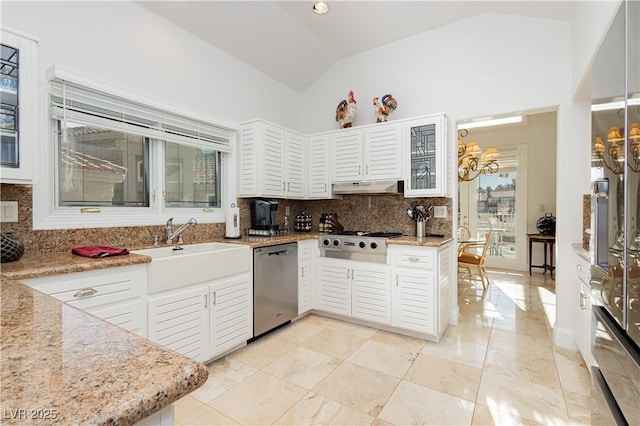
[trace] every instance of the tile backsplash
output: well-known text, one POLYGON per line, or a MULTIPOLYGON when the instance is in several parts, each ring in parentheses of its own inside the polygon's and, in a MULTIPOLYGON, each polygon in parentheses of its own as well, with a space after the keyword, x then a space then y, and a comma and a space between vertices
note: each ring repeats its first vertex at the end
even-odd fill
MULTIPOLYGON (((336 213, 340 223, 348 230, 362 230, 386 232, 401 232, 406 235, 416 235, 416 225, 406 212, 413 200, 423 205, 446 206, 448 215, 443 219, 428 219, 425 232, 452 236, 452 200, 448 198, 405 198, 400 194, 388 195, 345 195, 342 199, 328 200, 279 200, 278 212, 277 216, 281 227, 283 227, 286 207, 290 208, 289 228, 293 230, 295 216, 304 213, 312 215, 313 231, 317 232, 321 213, 336 213)), ((161 241, 166 232, 163 225, 80 229, 34 230, 32 226, 32 187, 27 185, 1 184, 0 189, 0 198, 4 201, 18 201, 18 223, 0 223, 0 228, 3 232, 13 230, 17 238, 22 241, 27 252, 38 252, 45 253, 70 250, 74 247, 90 245, 104 245, 133 248, 150 246, 156 234, 161 241)), ((183 233, 185 242, 203 242, 223 237, 225 233, 225 223, 200 224, 187 228, 183 233)), ((253 199, 239 199, 241 235, 245 236, 250 226, 250 204, 253 199)))

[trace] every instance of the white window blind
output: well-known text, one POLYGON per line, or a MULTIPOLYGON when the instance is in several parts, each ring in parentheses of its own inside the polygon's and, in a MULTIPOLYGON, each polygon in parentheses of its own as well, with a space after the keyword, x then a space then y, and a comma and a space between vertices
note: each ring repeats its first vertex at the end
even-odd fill
POLYGON ((51 112, 52 118, 74 123, 101 127, 166 141, 224 152, 231 152, 231 146, 229 138, 229 130, 213 124, 191 118, 109 94, 76 84, 66 80, 53 80, 51 84, 51 112))

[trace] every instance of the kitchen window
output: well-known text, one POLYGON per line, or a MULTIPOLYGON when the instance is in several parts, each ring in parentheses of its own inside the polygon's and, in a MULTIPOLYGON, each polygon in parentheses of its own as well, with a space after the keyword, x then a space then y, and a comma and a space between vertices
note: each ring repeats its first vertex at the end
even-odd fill
POLYGON ((54 179, 44 179, 53 195, 48 197, 42 185, 34 189, 34 229, 122 226, 164 224, 170 216, 178 223, 193 216, 201 223, 224 222, 225 196, 231 198, 233 189, 230 164, 234 161, 232 146, 235 136, 232 128, 181 114, 120 95, 117 89, 110 90, 76 82, 55 75, 49 85, 48 100, 53 142, 48 148, 51 164, 43 173, 54 179))

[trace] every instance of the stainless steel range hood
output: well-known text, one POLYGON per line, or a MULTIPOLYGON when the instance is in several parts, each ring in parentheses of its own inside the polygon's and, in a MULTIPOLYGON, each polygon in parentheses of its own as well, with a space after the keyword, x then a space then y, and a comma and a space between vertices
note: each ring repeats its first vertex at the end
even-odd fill
POLYGON ((404 192, 404 181, 371 181, 369 182, 361 182, 339 183, 333 184, 333 193, 338 195, 345 194, 400 194, 404 192))

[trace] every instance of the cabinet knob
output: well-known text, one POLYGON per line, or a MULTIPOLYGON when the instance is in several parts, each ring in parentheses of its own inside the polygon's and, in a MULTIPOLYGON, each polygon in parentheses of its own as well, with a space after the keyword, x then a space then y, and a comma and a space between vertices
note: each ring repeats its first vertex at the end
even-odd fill
POLYGON ((419 257, 412 257, 414 256, 410 257, 407 259, 411 262, 419 262, 420 258, 419 260, 419 257))

